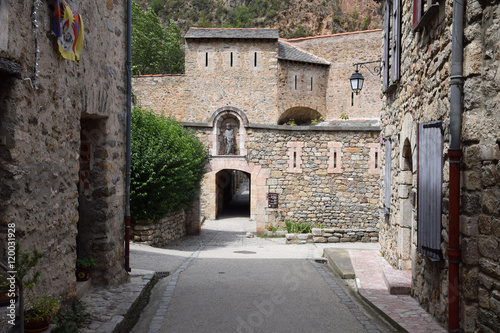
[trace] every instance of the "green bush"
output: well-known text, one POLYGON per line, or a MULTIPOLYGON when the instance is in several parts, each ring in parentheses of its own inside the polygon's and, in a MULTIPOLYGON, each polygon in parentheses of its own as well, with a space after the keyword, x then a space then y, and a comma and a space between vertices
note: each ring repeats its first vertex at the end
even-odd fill
POLYGON ((187 207, 199 198, 201 180, 203 179, 205 166, 208 161, 208 155, 199 139, 173 119, 158 115, 151 110, 146 110, 136 107, 132 110, 131 161, 131 216, 133 220, 152 220, 159 219, 179 209, 187 207))
POLYGON ((134 1, 132 1, 132 67, 134 75, 147 74, 175 74, 184 72, 184 53, 182 49, 183 41, 180 29, 172 20, 166 27, 162 27, 155 11, 161 11, 164 4, 158 1, 153 2, 154 6, 145 11, 134 1))
POLYGON ((294 222, 289 220, 285 220, 285 223, 287 230, 288 233, 309 233, 312 231, 312 227, 313 227, 310 223, 304 222, 294 222))

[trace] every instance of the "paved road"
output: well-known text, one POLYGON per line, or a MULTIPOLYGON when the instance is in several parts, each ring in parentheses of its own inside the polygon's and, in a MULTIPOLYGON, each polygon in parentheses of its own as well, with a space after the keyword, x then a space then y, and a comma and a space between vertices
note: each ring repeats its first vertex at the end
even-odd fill
POLYGON ((314 245, 286 245, 283 239, 247 238, 247 233, 255 233, 255 222, 242 218, 227 218, 214 221, 209 220, 204 223, 201 236, 187 238, 164 249, 158 249, 143 245, 131 245, 131 268, 171 272, 170 276, 161 280, 152 291, 151 300, 132 332, 137 333, 173 333, 276 332, 389 332, 392 331, 370 311, 361 305, 356 298, 351 297, 344 281, 338 279, 321 264, 313 260, 321 255, 321 250, 314 245))

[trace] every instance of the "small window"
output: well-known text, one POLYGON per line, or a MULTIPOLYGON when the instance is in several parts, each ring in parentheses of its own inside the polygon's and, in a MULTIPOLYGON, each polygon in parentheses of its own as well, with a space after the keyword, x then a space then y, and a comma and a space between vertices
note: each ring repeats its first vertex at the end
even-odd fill
POLYGON ((427 24, 439 11, 439 4, 437 0, 413 0, 413 10, 412 27, 412 31, 414 32, 419 30, 427 24))
POLYGON ((379 155, 380 144, 378 143, 368 143, 367 146, 370 149, 369 154, 369 163, 368 173, 371 174, 379 174, 380 172, 379 165, 380 167, 380 160, 379 162, 380 154, 379 155))
POLYGON ((209 55, 207 51, 205 54, 205 67, 208 67, 209 65, 209 55))
POLYGON ((304 142, 288 142, 287 144, 288 150, 289 162, 287 170, 287 172, 292 173, 302 173, 301 165, 302 163, 302 159, 301 157, 302 153, 302 149, 304 145, 304 142))
POLYGON ((329 158, 328 159, 328 164, 327 173, 332 174, 337 173, 342 173, 342 142, 328 142, 329 151, 328 154, 329 158))
POLYGON ((293 156, 293 168, 296 168, 297 166, 297 149, 298 148, 294 147, 293 156))
POLYGON ((233 54, 233 52, 230 52, 230 67, 233 67, 234 63, 233 54))
POLYGON ((296 74, 294 77, 294 89, 297 90, 298 84, 298 78, 296 74))
POLYGON ((333 167, 336 168, 337 168, 337 148, 334 148, 333 164, 333 167))
POLYGON ((256 51, 254 54, 254 67, 257 67, 258 63, 258 54, 256 51))
POLYGON ((311 77, 310 82, 310 91, 313 91, 313 77, 311 77))

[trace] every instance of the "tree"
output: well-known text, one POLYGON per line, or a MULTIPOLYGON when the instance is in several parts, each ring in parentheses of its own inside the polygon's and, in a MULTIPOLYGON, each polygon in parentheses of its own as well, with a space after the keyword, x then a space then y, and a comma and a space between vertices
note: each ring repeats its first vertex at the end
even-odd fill
POLYGON ((131 216, 133 220, 157 220, 179 209, 188 207, 199 198, 200 187, 208 160, 208 155, 199 139, 173 119, 156 114, 151 110, 146 110, 136 107, 132 110, 131 161, 131 216))
POLYGON ((133 0, 132 1, 132 67, 134 74, 175 74, 184 72, 184 53, 181 48, 182 40, 181 32, 178 26, 171 20, 168 27, 164 28, 161 24, 155 12, 150 8, 145 11, 133 0))

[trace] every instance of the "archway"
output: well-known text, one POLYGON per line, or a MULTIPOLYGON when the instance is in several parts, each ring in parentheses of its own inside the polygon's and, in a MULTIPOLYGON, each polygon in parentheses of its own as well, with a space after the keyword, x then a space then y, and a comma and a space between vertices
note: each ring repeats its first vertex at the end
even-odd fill
POLYGON ((250 219, 255 220, 257 225, 257 233, 260 234, 264 233, 266 224, 269 218, 267 208, 268 179, 270 176, 270 170, 249 162, 242 156, 234 156, 230 157, 224 156, 213 156, 208 167, 208 171, 205 175, 202 187, 201 204, 201 213, 204 218, 217 219, 217 194, 220 193, 217 189, 217 175, 220 171, 227 170, 237 170, 246 173, 249 177, 250 182, 249 187, 250 219))
POLYGON ((225 169, 216 173, 216 204, 217 218, 224 217, 250 217, 250 202, 251 174, 237 170, 225 169))
POLYGON ((318 121, 323 116, 319 112, 313 109, 306 107, 294 107, 285 111, 280 117, 278 121, 278 125, 288 124, 292 123, 296 125, 311 125, 314 121, 314 120, 318 121))

